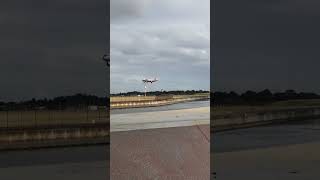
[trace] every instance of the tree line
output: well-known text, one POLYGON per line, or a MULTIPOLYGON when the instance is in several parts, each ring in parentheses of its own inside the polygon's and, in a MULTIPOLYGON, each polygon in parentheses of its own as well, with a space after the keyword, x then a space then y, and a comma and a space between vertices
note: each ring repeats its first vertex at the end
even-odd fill
MULTIPOLYGON (((212 102, 216 105, 261 105, 278 101, 292 100, 303 99, 320 99, 320 95, 315 93, 305 92, 296 92, 293 90, 287 90, 283 92, 277 92, 273 93, 267 89, 259 92, 251 91, 250 90, 243 93, 237 93, 233 91, 227 92, 216 91, 211 93, 211 98, 212 102)), ((37 99, 34 98, 30 100, 17 102, 0 102, 0 110, 27 110, 41 108, 53 110, 61 110, 72 107, 77 108, 86 108, 93 105, 96 106, 104 106, 109 107, 110 105, 109 97, 100 97, 92 95, 82 94, 77 94, 69 96, 61 96, 50 99, 47 98, 37 99)), ((153 95, 157 96, 162 95, 190 95, 200 93, 209 93, 209 91, 197 90, 189 90, 185 91, 158 91, 148 92, 148 95, 153 95)), ((139 95, 143 96, 145 92, 132 91, 132 92, 113 94, 110 96, 135 96, 139 95)))
POLYGON ((278 92, 272 93, 270 90, 266 89, 264 90, 259 92, 251 91, 250 90, 243 93, 237 93, 233 91, 229 92, 215 92, 211 93, 211 99, 215 105, 261 105, 278 101, 294 100, 303 99, 320 99, 320 97, 318 94, 309 92, 299 92, 299 93, 293 90, 287 90, 283 92, 278 92))
MULTIPOLYGON (((209 91, 199 90, 185 90, 187 91, 180 90, 177 90, 173 91, 153 91, 147 92, 147 95, 150 96, 168 95, 190 95, 200 93, 209 93, 209 91)), ((136 91, 133 91, 129 92, 121 93, 111 94, 111 96, 137 96, 139 95, 143 96, 146 94, 143 92, 136 91)))
POLYGON ((30 100, 17 102, 0 102, 0 110, 22 110, 39 109, 62 110, 70 107, 79 108, 87 108, 87 107, 92 105, 99 106, 104 106, 108 107, 109 105, 109 98, 107 97, 100 97, 92 95, 82 94, 74 94, 76 95, 66 96, 61 96, 50 99, 45 98, 41 99, 36 99, 34 98, 30 100))
MULTIPOLYGON (((74 95, 68 96, 60 96, 53 98, 44 98, 36 99, 34 98, 29 100, 17 102, 0 102, 0 110, 22 110, 39 109, 61 110, 72 107, 75 108, 86 108, 93 105, 96 106, 104 106, 109 107, 110 103, 109 97, 100 97, 93 95, 83 94, 79 93, 74 95)), ((158 91, 148 92, 148 95, 166 95, 170 94, 179 95, 184 95, 200 93, 209 93, 209 91, 197 90, 199 91, 193 90, 189 90, 185 91, 158 91)), ((132 91, 132 92, 113 94, 110 96, 131 96, 144 95, 144 92, 132 91)))

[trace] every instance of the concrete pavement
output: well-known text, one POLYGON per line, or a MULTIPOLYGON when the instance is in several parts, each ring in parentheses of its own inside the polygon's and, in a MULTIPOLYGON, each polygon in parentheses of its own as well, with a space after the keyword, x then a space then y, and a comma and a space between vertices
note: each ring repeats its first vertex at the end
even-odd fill
POLYGON ((86 180, 90 179, 97 180, 105 180, 109 179, 109 157, 109 145, 103 145, 99 146, 74 147, 58 148, 38 149, 30 150, 8 151, 2 151, 0 154, 0 180, 16 180, 23 179, 30 180, 28 179, 37 180, 86 180))
POLYGON ((126 131, 142 129, 152 129, 161 128, 178 127, 199 125, 210 124, 210 107, 201 107, 199 108, 195 108, 175 110, 164 111, 144 112, 139 113, 119 114, 111 114, 111 119, 110 124, 111 128, 111 132, 126 131))
POLYGON ((172 110, 158 111, 115 114, 111 114, 111 121, 110 150, 111 154, 110 169, 111 180, 210 180, 210 130, 209 126, 210 120, 210 107, 206 107, 172 110))
POLYGON ((300 144, 259 149, 220 153, 214 153, 211 155, 213 175, 211 179, 229 180, 248 179, 271 180, 269 179, 278 180, 318 180, 320 176, 319 166, 320 168, 320 143, 307 143, 303 144, 300 144))
POLYGON ((246 179, 273 180, 293 180, 297 179, 310 180, 319 180, 320 174, 318 170, 320 166, 320 124, 318 119, 312 119, 311 120, 299 121, 281 124, 228 131, 211 134, 211 161, 212 173, 216 178, 212 175, 212 179, 231 180, 246 179))
POLYGON ((167 128, 162 128, 142 130, 115 132, 111 132, 111 144, 110 148, 111 156, 111 164, 110 166, 111 180, 209 180, 210 168, 210 132, 209 125, 202 125, 200 126, 191 126, 167 128))

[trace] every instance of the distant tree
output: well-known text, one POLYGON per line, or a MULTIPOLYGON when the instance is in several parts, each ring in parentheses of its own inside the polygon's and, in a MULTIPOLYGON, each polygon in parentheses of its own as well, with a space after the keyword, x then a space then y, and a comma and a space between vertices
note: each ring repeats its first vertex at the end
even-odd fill
POLYGON ((265 104, 263 103, 268 103, 273 101, 273 95, 270 90, 266 89, 262 91, 257 93, 256 95, 255 102, 258 103, 265 104))

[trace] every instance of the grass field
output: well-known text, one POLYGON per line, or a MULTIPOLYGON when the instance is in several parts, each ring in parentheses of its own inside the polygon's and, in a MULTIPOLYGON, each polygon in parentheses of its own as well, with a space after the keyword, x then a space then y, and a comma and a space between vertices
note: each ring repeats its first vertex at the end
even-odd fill
POLYGON ((60 125, 81 124, 90 123, 109 122, 109 111, 106 110, 88 111, 83 110, 79 111, 64 111, 42 110, 35 111, 0 111, 0 128, 13 127, 32 127, 41 126, 60 125))
POLYGON ((264 105, 248 106, 238 105, 240 106, 215 106, 211 109, 213 117, 222 116, 236 115, 244 113, 256 113, 269 111, 273 111, 290 109, 309 108, 316 107, 320 107, 320 99, 312 99, 310 100, 298 100, 280 101, 264 105))

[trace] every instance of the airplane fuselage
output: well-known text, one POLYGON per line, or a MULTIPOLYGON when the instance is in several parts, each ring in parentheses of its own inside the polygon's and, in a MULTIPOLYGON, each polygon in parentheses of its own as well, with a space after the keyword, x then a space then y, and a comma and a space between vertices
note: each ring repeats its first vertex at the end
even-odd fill
POLYGON ((152 83, 158 81, 157 79, 143 79, 142 81, 145 83, 152 83))

